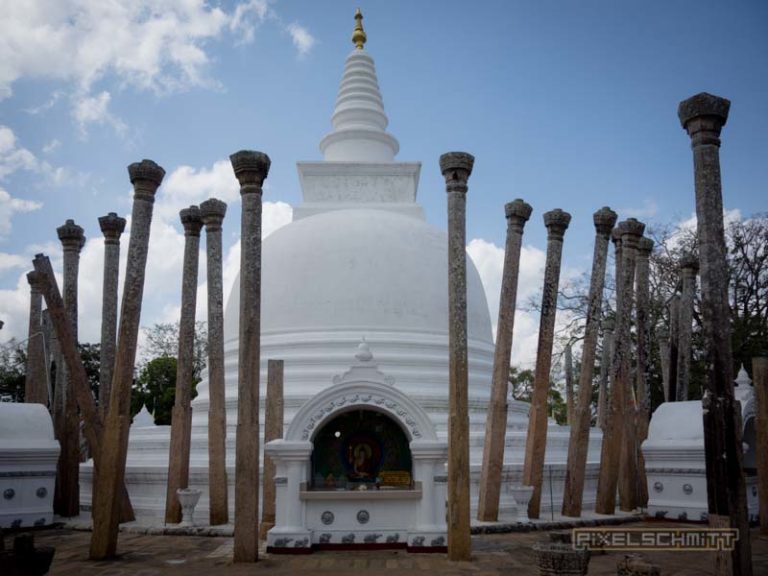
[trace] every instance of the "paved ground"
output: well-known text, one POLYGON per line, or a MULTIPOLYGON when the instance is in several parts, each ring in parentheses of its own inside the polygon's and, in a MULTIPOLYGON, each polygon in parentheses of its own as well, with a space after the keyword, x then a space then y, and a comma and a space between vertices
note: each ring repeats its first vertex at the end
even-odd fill
MULTIPOLYGON (((176 575, 195 576, 224 574, 229 576, 261 574, 279 576, 297 573, 302 576, 339 574, 398 576, 436 574, 443 576, 470 574, 477 576, 504 575, 520 576, 539 575, 531 545, 549 540, 547 533, 541 531, 473 536, 473 555, 471 563, 451 563, 442 555, 427 555, 409 554, 403 551, 345 552, 319 552, 306 556, 281 556, 261 554, 262 560, 254 565, 232 564, 232 539, 226 537, 166 536, 121 533, 119 543, 120 558, 107 562, 87 561, 90 533, 68 529, 48 529, 35 532, 35 544, 56 546, 56 553, 50 574, 54 576, 135 576, 176 575)), ((713 575, 713 552, 649 552, 645 557, 661 566, 663 575, 713 575)), ((768 537, 752 531, 754 575, 768 575, 768 537)), ((589 575, 615 575, 617 562, 623 558, 622 552, 593 555, 589 569, 589 575)), ((644 526, 659 527, 659 523, 632 524, 633 528, 644 526)), ((670 523, 663 526, 678 526, 670 523)))

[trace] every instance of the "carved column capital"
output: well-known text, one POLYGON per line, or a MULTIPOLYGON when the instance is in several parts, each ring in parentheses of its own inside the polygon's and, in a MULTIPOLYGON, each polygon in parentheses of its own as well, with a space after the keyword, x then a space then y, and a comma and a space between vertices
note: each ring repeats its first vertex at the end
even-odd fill
POLYGON ((140 162, 133 163, 128 166, 128 170, 131 183, 134 187, 134 194, 135 198, 153 202, 156 191, 162 182, 165 175, 164 169, 151 160, 144 159, 140 162))
POLYGON ((241 194, 256 193, 261 193, 263 182, 267 176, 271 165, 271 161, 268 155, 259 151, 245 150, 241 150, 229 156, 235 175, 239 182, 241 187, 241 194))
POLYGON ((207 232, 211 232, 221 230, 222 223, 227 211, 227 203, 215 198, 210 198, 200 204, 200 215, 207 232))
POLYGON ((727 121, 730 105, 730 100, 703 92, 679 103, 678 116, 682 126, 691 138, 693 147, 704 145, 720 146, 720 131, 727 121))
POLYGON ((516 231, 522 232, 525 224, 529 219, 532 213, 532 206, 521 199, 516 199, 513 201, 505 204, 505 215, 508 221, 508 224, 516 231))
POLYGON ((650 238, 644 236, 639 239, 638 245, 638 257, 643 258, 649 258, 653 250, 655 244, 653 240, 650 238))
POLYGON ((696 276, 699 269, 699 259, 697 255, 693 253, 687 252, 680 257, 679 264, 682 276, 696 276))
POLYGON ((57 233, 65 252, 68 251, 79 253, 85 243, 85 238, 83 228, 75 223, 73 219, 67 219, 65 224, 57 228, 57 233))
POLYGON ((551 239, 557 239, 562 240, 565 232, 569 225, 571 218, 570 214, 560 209, 555 209, 547 212, 543 215, 544 223, 548 231, 548 237, 551 239))
POLYGON ((615 225, 617 220, 617 214, 613 210, 606 206, 601 208, 593 214, 593 220, 596 231, 599 235, 605 236, 609 236, 615 225))
POLYGON ((474 163, 474 156, 465 152, 449 152, 441 155, 439 160, 441 172, 445 178, 446 186, 446 192, 457 192, 466 193, 468 189, 467 185, 469 176, 471 175, 474 163))
POLYGON ((629 218, 618 224, 617 228, 621 238, 622 249, 637 249, 639 241, 643 234, 645 229, 645 224, 634 218, 629 218))
POLYGON ((185 236, 192 236, 199 237, 201 228, 202 228, 203 224, 201 217, 200 210, 197 205, 192 205, 187 208, 182 209, 180 212, 180 219, 185 231, 185 236))
POLYGON ((104 216, 98 218, 98 219, 101 230, 105 237, 105 243, 110 244, 118 244, 122 233, 124 232, 126 224, 126 219, 118 216, 115 212, 111 212, 104 216))

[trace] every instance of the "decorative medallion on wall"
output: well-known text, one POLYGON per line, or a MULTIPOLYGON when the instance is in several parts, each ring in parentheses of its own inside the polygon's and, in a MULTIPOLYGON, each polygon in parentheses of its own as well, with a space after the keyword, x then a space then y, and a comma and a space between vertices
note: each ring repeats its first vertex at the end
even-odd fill
POLYGON ((662 492, 664 487, 662 482, 656 481, 653 486, 655 492, 659 493, 662 492))
POLYGON ((683 485, 683 492, 687 495, 689 495, 693 493, 693 487, 691 484, 687 483, 683 485))
POLYGON ((358 522, 361 524, 365 524, 369 522, 370 518, 370 515, 368 511, 364 510, 359 510, 356 517, 358 522))
POLYGON ((39 498, 44 498, 46 497, 48 493, 46 488, 44 487, 39 487, 36 492, 36 496, 39 498))
POLYGON ((15 490, 11 488, 7 488, 3 493, 3 495, 4 499, 9 500, 13 499, 15 495, 15 490))
POLYGON ((333 512, 326 510, 321 515, 321 522, 325 525, 329 525, 333 524, 335 517, 333 513, 333 512))

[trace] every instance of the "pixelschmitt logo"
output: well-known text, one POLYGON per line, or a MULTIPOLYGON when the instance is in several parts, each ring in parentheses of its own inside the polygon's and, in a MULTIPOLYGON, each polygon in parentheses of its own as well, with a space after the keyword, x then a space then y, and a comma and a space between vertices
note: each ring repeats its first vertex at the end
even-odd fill
POLYGON ((585 548, 591 550, 609 550, 632 551, 650 550, 685 551, 732 551, 739 536, 737 529, 697 528, 576 528, 571 531, 573 548, 585 548))

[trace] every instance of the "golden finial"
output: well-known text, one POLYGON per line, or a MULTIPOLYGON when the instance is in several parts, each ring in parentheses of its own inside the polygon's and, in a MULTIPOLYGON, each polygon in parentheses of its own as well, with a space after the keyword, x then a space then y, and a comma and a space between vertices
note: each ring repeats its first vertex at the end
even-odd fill
POLYGON ((357 8, 355 15, 356 24, 354 30, 352 37, 352 42, 355 44, 356 48, 362 50, 367 39, 362 23, 363 16, 360 8, 357 8))

